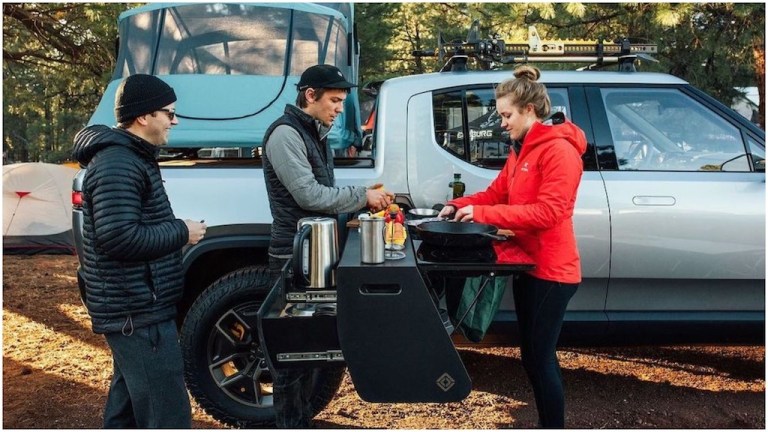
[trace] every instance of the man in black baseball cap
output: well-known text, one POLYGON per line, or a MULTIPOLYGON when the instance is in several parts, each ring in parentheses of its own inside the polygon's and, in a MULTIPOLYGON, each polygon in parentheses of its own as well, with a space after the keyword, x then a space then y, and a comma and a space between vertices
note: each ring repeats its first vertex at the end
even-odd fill
POLYGON ((299 92, 297 96, 296 106, 325 126, 330 127, 333 121, 343 110, 344 102, 351 88, 356 87, 356 85, 347 81, 340 70, 336 67, 331 65, 317 65, 309 68, 303 72, 297 86, 299 92), (326 95, 329 91, 331 94, 326 95))
POLYGON ((309 68, 302 73, 298 86, 298 90, 302 92, 308 88, 321 89, 327 88, 334 89, 349 89, 357 86, 347 81, 340 70, 334 66, 330 65, 317 65, 309 68))
MULTIPOLYGON (((339 187, 335 185, 333 154, 327 139, 333 121, 343 110, 345 98, 354 84, 346 80, 339 68, 328 65, 317 65, 307 69, 300 77, 296 105, 287 105, 283 115, 270 126, 264 136, 263 154, 263 167, 272 217, 270 245, 268 250, 271 287, 281 276, 281 269, 292 256, 298 220, 305 217, 327 217, 354 212, 363 208, 382 210, 390 204, 394 197, 393 193, 376 189, 381 185, 339 187)), ((313 414, 310 399, 315 380, 320 374, 319 369, 285 369, 272 371, 274 404, 277 427, 298 429, 310 427, 313 414)))

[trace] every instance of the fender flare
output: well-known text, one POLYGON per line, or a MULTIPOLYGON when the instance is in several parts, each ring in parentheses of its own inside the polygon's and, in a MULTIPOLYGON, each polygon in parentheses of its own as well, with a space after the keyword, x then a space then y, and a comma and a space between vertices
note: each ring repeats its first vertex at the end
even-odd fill
POLYGON ((185 275, 197 259, 204 254, 211 251, 236 248, 242 248, 265 249, 269 247, 270 235, 235 235, 233 236, 207 238, 202 242, 187 248, 183 253, 182 263, 185 275))

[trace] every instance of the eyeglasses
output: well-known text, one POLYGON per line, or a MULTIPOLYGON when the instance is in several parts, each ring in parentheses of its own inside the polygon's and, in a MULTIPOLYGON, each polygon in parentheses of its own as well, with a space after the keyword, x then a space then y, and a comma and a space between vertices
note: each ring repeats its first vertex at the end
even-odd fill
POLYGON ((173 121, 175 119, 176 115, 176 114, 175 110, 167 109, 159 109, 156 111, 165 112, 168 117, 170 121, 173 121))

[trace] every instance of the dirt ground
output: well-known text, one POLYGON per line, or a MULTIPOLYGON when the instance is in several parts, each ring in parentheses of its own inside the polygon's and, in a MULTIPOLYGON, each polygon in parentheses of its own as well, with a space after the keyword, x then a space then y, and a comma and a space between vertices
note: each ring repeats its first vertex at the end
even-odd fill
MULTIPOLYGON (((573 428, 765 428, 765 346, 685 346, 681 347, 565 348, 559 352, 566 392, 566 424, 573 428)), ((75 274, 76 258, 71 256, 44 256, 28 257, 6 256, 3 260, 3 428, 99 428, 111 371, 109 351, 103 338, 91 332, 88 317, 78 298, 75 274)), ((533 428, 536 424, 534 401, 520 362, 518 349, 509 347, 473 348, 459 350, 473 382, 473 391, 463 402, 444 404, 368 404, 358 397, 348 375, 333 402, 316 417, 318 428, 469 429, 533 428)), ((225 428, 193 404, 194 428, 225 428)))

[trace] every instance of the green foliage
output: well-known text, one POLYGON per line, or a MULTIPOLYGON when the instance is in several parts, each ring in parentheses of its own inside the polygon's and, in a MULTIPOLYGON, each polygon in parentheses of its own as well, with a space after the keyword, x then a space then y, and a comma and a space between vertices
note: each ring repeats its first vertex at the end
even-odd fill
MULTIPOLYGON (((658 64, 643 62, 641 70, 666 72, 685 79, 729 105, 736 94, 734 87, 757 85, 762 91, 764 80, 764 49, 765 5, 760 3, 493 3, 403 3, 391 16, 358 17, 359 27, 367 29, 361 36, 364 53, 369 40, 391 39, 383 55, 377 55, 367 61, 361 75, 364 80, 380 79, 395 75, 436 71, 441 67, 435 59, 415 58, 409 55, 414 49, 437 49, 440 31, 448 42, 453 39, 466 40, 467 30, 474 19, 480 20, 482 38, 495 33, 506 41, 527 42, 527 27, 534 24, 543 39, 575 39, 612 41, 620 37, 629 37, 632 41, 658 44, 658 64), (380 33, 370 20, 386 21, 386 35, 380 33), (762 64, 759 54, 755 54, 757 47, 762 47, 762 64)), ((574 69, 573 65, 541 64, 539 68, 574 69)))
POLYGON ((99 100, 114 67, 114 42, 117 35, 117 15, 126 8, 126 4, 81 4, 35 3, 15 4, 5 3, 3 7, 3 142, 4 160, 11 162, 20 161, 61 162, 68 159, 74 134, 83 127, 99 100))
POLYGON ((355 19, 357 24, 358 36, 362 42, 360 57, 360 80, 362 85, 374 78, 385 79, 394 76, 394 74, 379 73, 383 72, 377 69, 381 64, 381 60, 392 61, 394 54, 389 45, 396 27, 381 17, 389 17, 397 13, 400 7, 400 3, 360 3, 355 5, 355 19))
MULTIPOLYGON (((685 79, 729 105, 736 92, 733 87, 757 85, 764 100, 765 3, 422 3, 359 3, 355 5, 358 36, 361 42, 360 83, 403 75, 436 71, 442 66, 437 58, 412 57, 413 50, 435 50, 441 33, 445 41, 466 39, 468 29, 473 20, 480 20, 480 38, 496 34, 506 41, 527 41, 527 27, 534 24, 543 39, 564 38, 611 41, 618 37, 630 36, 632 40, 655 43, 659 45, 658 64, 643 64, 641 69, 667 72, 685 79)), ((119 13, 137 5, 121 3, 5 3, 3 7, 3 160, 60 162, 68 158, 74 133, 85 125, 107 84, 114 65, 114 47, 119 13)), ((541 68, 574 68, 547 64, 541 68)), ((764 120, 764 102, 760 114, 764 120)))

